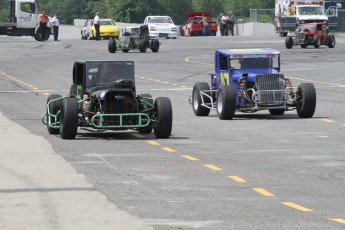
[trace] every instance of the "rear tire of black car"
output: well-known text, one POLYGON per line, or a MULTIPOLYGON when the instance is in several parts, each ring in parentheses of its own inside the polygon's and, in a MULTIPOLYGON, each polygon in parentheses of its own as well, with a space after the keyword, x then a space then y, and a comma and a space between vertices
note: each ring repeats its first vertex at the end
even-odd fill
MULTIPOLYGON (((139 104, 139 110, 140 110, 139 112, 143 111, 145 109, 142 105, 142 103, 143 103, 147 102, 152 104, 153 102, 153 100, 149 99, 145 99, 148 98, 152 98, 152 95, 150 94, 141 94, 137 96, 142 98, 143 98, 142 101, 143 102, 139 104)), ((148 127, 140 128, 138 129, 139 133, 146 134, 148 134, 152 132, 153 126, 152 128, 152 123, 147 126, 148 127)))
POLYGON ((145 53, 147 49, 146 42, 145 40, 140 40, 139 43, 139 50, 141 53, 145 53))
MULTIPOLYGON (((56 115, 59 110, 60 110, 62 106, 62 101, 60 100, 56 100, 58 101, 51 102, 49 105, 49 110, 50 114, 52 114, 56 115)), ((49 134, 59 134, 59 128, 55 128, 49 127, 48 122, 49 117, 48 116, 48 109, 46 112, 47 116, 46 117, 47 127, 49 134)), ((49 96, 47 99, 47 105, 49 101, 57 99, 62 97, 61 95, 55 94, 51 94, 53 95, 49 95, 49 96)), ((57 120, 58 118, 58 117, 56 118, 57 120)), ((50 118, 53 119, 55 119, 54 118, 50 118)))
POLYGON ((110 53, 115 53, 117 49, 117 47, 116 40, 114 39, 110 39, 108 43, 108 49, 110 53))
POLYGON ((152 40, 152 49, 151 47, 152 52, 158 52, 159 50, 159 41, 157 39, 153 39, 155 40, 152 40))
POLYGON ((270 114, 273 115, 283 115, 285 113, 285 109, 269 109, 270 114))
POLYGON ((300 83, 298 87, 296 94, 296 103, 297 113, 300 118, 311 118, 314 114, 316 106, 316 91, 314 85, 310 83, 300 83))
POLYGON ((220 120, 229 120, 233 119, 235 113, 236 107, 236 91, 234 87, 230 85, 224 85, 219 88, 217 98, 217 114, 220 120))
POLYGON ((290 36, 288 36, 287 38, 286 36, 285 43, 287 49, 291 49, 293 46, 293 38, 290 36))
POLYGON ((327 46, 330 48, 334 48, 335 46, 335 42, 336 44, 335 39, 336 38, 332 35, 331 34, 328 38, 328 42, 327 46))
POLYGON ((171 135, 173 118, 172 117, 172 107, 170 99, 165 97, 159 97, 155 99, 154 105, 156 110, 155 113, 156 122, 154 126, 154 133, 157 138, 167 138, 171 135))
POLYGON ((197 116, 208 116, 210 112, 210 109, 203 106, 202 105, 202 98, 204 102, 204 104, 209 104, 210 106, 211 100, 209 97, 210 95, 211 97, 210 92, 204 92, 202 91, 206 91, 210 90, 210 87, 208 83, 204 82, 197 82, 199 83, 195 83, 192 93, 192 105, 194 113, 197 116), (206 94, 209 95, 207 96, 204 95, 201 95, 201 91, 202 92, 206 94))
POLYGON ((320 37, 318 35, 314 35, 313 38, 313 44, 315 48, 319 48, 320 46, 320 37))
POLYGON ((60 130, 60 135, 62 139, 75 139, 76 133, 77 135, 78 121, 78 103, 76 99, 74 98, 67 97, 62 100, 62 107, 60 115, 60 122, 59 126, 60 130))

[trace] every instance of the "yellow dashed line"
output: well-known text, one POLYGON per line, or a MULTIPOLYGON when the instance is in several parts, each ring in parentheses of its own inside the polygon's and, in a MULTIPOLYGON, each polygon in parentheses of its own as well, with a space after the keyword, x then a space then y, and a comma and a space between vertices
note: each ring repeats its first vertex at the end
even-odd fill
POLYGON ((276 196, 274 194, 262 188, 252 188, 252 190, 253 190, 264 196, 269 197, 271 197, 276 196))
POLYGON ((282 204, 298 210, 301 211, 308 212, 313 211, 313 210, 302 206, 292 202, 281 202, 282 204))
POLYGON ((177 152, 177 151, 168 147, 166 147, 162 148, 162 149, 168 152, 177 152))
POLYGON ((238 176, 229 176, 227 177, 235 181, 236 182, 243 183, 248 182, 242 178, 238 176))
POLYGON ((182 155, 182 157, 192 161, 197 161, 200 160, 196 158, 188 155, 182 155))
POLYGON ((46 93, 41 93, 44 95, 49 96, 51 94, 44 92, 46 93))
POLYGON ((224 170, 216 166, 211 164, 206 164, 208 165, 203 165, 206 167, 215 171, 219 171, 224 170))
POLYGON ((326 122, 333 123, 337 121, 330 119, 329 119, 321 119, 326 122))
POLYGON ((187 86, 179 86, 183 88, 187 88, 187 86))
POLYGON ((138 78, 144 79, 147 77, 140 77, 138 78))
POLYGON ((154 80, 151 78, 146 78, 149 80, 154 80))
POLYGON ((330 220, 340 223, 345 224, 345 219, 339 218, 334 218, 330 219, 330 220))
POLYGON ((157 145, 161 145, 155 141, 151 140, 148 140, 147 142, 152 145, 159 146, 157 145))
POLYGON ((178 86, 178 84, 171 84, 174 86, 178 86))
POLYGON ((144 136, 140 134, 139 134, 135 133, 137 134, 133 134, 131 135, 137 138, 144 138, 144 136))
POLYGON ((161 82, 161 80, 154 80, 157 82, 161 82))
POLYGON ((344 127, 345 127, 345 124, 340 125, 344 127))

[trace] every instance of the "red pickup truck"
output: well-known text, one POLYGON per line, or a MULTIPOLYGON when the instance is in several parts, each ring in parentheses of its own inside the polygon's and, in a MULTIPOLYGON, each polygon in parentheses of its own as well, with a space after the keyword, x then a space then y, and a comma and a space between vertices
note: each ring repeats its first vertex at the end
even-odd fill
POLYGON ((216 35, 218 29, 217 24, 217 23, 213 21, 209 12, 192 12, 188 13, 188 20, 186 25, 180 27, 181 29, 180 34, 184 36, 192 36, 203 35, 203 23, 201 22, 203 13, 208 19, 209 27, 209 29, 214 36, 216 35))

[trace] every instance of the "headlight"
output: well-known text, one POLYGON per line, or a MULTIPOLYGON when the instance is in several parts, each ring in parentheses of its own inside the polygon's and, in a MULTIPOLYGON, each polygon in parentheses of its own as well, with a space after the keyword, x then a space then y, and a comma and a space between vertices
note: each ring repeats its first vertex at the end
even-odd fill
POLYGON ((302 24, 304 24, 306 22, 303 20, 299 22, 302 24))

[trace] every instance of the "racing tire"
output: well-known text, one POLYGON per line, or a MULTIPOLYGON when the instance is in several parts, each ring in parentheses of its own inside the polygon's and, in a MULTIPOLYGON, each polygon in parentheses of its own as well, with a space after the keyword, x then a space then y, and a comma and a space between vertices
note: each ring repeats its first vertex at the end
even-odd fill
POLYGON ((223 85, 219 88, 217 98, 217 114, 220 120, 231 120, 234 116, 236 109, 236 90, 233 86, 229 85, 223 85))
POLYGON ((283 115, 285 113, 285 109, 269 109, 270 114, 273 115, 283 115))
POLYGON ((287 49, 291 49, 293 46, 293 38, 290 36, 288 36, 287 38, 286 36, 285 43, 287 49))
POLYGON ((139 50, 141 53, 145 53, 147 49, 146 42, 145 40, 140 40, 139 43, 139 50))
POLYGON ((328 42, 327 46, 330 48, 334 48, 335 46, 336 40, 335 42, 335 37, 332 35, 331 34, 328 38, 328 42))
POLYGON ((172 111, 172 107, 170 99, 166 97, 157 97, 154 103, 155 110, 156 109, 154 117, 155 116, 156 121, 154 127, 154 133, 157 138, 167 138, 171 135, 172 127, 173 116, 172 111))
POLYGON ((302 44, 300 45, 302 49, 303 47, 304 49, 307 48, 308 45, 306 44, 302 44))
MULTIPOLYGON (((138 129, 139 133, 146 134, 147 134, 151 133, 153 128, 151 123, 147 127, 141 128, 138 129)), ((137 96, 140 97, 144 97, 143 102, 148 101, 152 103, 153 101, 154 100, 146 99, 144 98, 152 98, 152 95, 150 94, 141 94, 137 96)), ((139 107, 140 111, 138 112, 140 112, 146 108, 143 108, 142 104, 140 103, 139 107)))
POLYGON ((319 48, 320 46, 320 37, 318 35, 314 35, 313 38, 313 44, 315 48, 319 48))
POLYGON ((296 94, 297 98, 296 99, 296 105, 297 113, 300 118, 311 118, 314 114, 316 106, 316 91, 314 85, 310 83, 300 83, 298 87, 296 94))
POLYGON ((42 41, 41 30, 42 29, 38 28, 34 36, 35 40, 38 41, 42 41))
POLYGON ((210 94, 209 92, 203 92, 208 95, 209 96, 203 96, 201 94, 202 91, 206 91, 210 90, 210 87, 208 83, 204 82, 198 82, 200 83, 195 83, 192 93, 192 105, 194 113, 197 116, 208 116, 210 112, 210 108, 209 108, 202 106, 202 101, 204 101, 204 104, 209 104, 211 103, 211 99, 209 98, 210 94))
POLYGON ((155 40, 152 40, 152 49, 151 47, 152 52, 158 52, 159 50, 159 41, 157 39, 153 39, 155 40))
MULTIPOLYGON (((59 100, 57 101, 51 102, 49 105, 49 109, 50 113, 56 115, 59 110, 61 110, 61 106, 62 106, 61 100, 59 100)), ((48 122, 49 118, 48 117, 48 108, 46 111, 46 121, 47 127, 49 134, 59 134, 59 128, 55 128, 49 127, 48 122)), ((53 95, 49 95, 49 96, 47 99, 47 105, 49 101, 57 99, 62 97, 61 95, 57 94, 51 94, 53 95)))
POLYGON ((75 98, 67 97, 62 100, 62 107, 60 115, 60 123, 59 125, 60 135, 62 139, 75 139, 76 133, 77 135, 78 121, 78 103, 76 99, 75 98))
POLYGON ((110 39, 108 43, 108 51, 111 53, 116 53, 117 47, 116 40, 114 39, 110 39))

